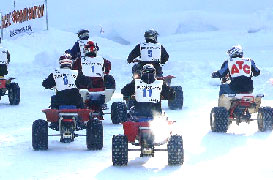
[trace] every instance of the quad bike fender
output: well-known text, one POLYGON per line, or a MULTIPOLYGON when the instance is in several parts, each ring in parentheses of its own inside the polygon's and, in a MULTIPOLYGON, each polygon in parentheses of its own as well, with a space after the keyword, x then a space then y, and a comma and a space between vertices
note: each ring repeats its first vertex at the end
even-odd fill
POLYGON ((86 89, 80 89, 79 92, 82 98, 83 98, 83 102, 85 102, 87 99, 87 97, 89 93, 87 92, 90 92, 86 89))
POLYGON ((41 111, 46 114, 46 117, 47 121, 52 122, 58 122, 60 115, 60 113, 65 114, 77 114, 81 122, 82 121, 89 121, 90 117, 90 115, 92 112, 92 110, 86 109, 64 109, 60 110, 56 109, 45 109, 41 111))
POLYGON ((126 135, 129 142, 135 142, 136 138, 139 134, 139 128, 142 127, 149 127, 149 122, 139 122, 127 121, 123 123, 124 134, 126 135))
POLYGON ((11 81, 15 79, 16 78, 12 78, 4 79, 5 78, 2 79, 1 77, 0 82, 0 89, 4 89, 9 87, 8 86, 11 82, 11 81))
POLYGON ((243 105, 250 108, 248 108, 249 113, 257 113, 261 103, 261 100, 263 96, 263 95, 244 94, 234 94, 230 95, 228 94, 224 94, 220 96, 218 100, 218 107, 224 107, 228 110, 230 109, 232 105, 232 101, 239 100, 240 100, 241 105, 243 105), (255 104, 254 106, 250 106, 253 104, 255 104))
POLYGON ((0 79, 0 89, 2 89, 6 88, 6 80, 4 79, 0 79))
POLYGON ((156 79, 161 80, 163 80, 169 87, 171 85, 171 81, 173 78, 177 78, 175 76, 169 75, 164 77, 159 77, 156 79))
POLYGON ((105 90, 101 89, 80 89, 80 91, 79 91, 81 96, 83 100, 83 102, 87 102, 85 101, 89 100, 90 96, 95 95, 93 96, 101 95, 105 95, 105 90))
POLYGON ((109 102, 111 99, 114 93, 115 89, 105 89, 105 103, 109 102))

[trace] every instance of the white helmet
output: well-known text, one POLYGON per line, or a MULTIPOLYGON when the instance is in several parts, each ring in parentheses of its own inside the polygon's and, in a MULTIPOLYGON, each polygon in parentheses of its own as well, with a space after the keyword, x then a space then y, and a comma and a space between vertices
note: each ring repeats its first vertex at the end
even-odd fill
POLYGON ((243 57, 243 50, 241 45, 236 45, 234 46, 227 51, 227 54, 232 58, 241 57, 239 58, 243 57))

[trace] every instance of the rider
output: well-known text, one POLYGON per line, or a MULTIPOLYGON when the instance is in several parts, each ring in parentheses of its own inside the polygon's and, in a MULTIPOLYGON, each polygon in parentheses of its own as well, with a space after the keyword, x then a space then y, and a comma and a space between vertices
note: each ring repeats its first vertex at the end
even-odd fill
POLYGON ((243 55, 243 50, 241 46, 242 45, 237 45, 226 51, 230 58, 223 63, 221 69, 217 71, 212 73, 212 77, 215 78, 223 78, 227 76, 228 75, 229 76, 231 80, 229 84, 222 84, 220 87, 220 91, 219 95, 225 94, 244 93, 252 93, 253 91, 253 82, 252 77, 260 75, 260 71, 256 66, 253 60, 248 58, 244 58, 243 55))
MULTIPOLYGON (((79 30, 77 34, 78 34, 79 40, 76 42, 75 42, 74 46, 70 49, 66 50, 65 52, 70 54, 72 57, 72 58, 74 61, 83 56, 84 56, 83 52, 84 46, 88 42, 89 38, 89 30, 85 29, 80 29, 82 30, 79 30)), ((97 44, 96 45, 97 50, 99 50, 99 48, 97 44)))
POLYGON ((133 95, 135 95, 135 112, 141 116, 145 116, 150 117, 156 113, 162 114, 160 113, 162 112, 161 105, 161 97, 169 99, 174 99, 175 95, 175 93, 172 88, 166 85, 164 81, 162 80, 157 80, 156 77, 156 70, 153 66, 152 64, 146 64, 145 66, 144 64, 141 74, 141 78, 139 79, 134 79, 128 84, 122 88, 121 93, 123 94, 124 98, 129 97, 133 95))
POLYGON ((60 105, 74 105, 78 108, 83 108, 83 103, 79 91, 77 87, 81 84, 85 84, 86 81, 83 76, 79 75, 78 76, 78 71, 74 70, 71 70, 72 64, 72 59, 71 55, 67 54, 60 56, 59 60, 60 68, 56 68, 54 72, 49 75, 42 83, 42 87, 43 86, 47 89, 52 89, 50 88, 56 87, 56 95, 52 96, 51 99, 51 108, 54 109, 58 109, 60 105))
POLYGON ((74 64, 73 63, 73 69, 79 70, 85 76, 89 77, 93 79, 92 84, 92 88, 99 88, 103 86, 103 83, 105 83, 107 89, 115 89, 115 83, 113 78, 109 73, 111 69, 111 62, 102 57, 98 55, 97 54, 98 48, 96 44, 92 41, 87 41, 83 49, 83 55, 81 59, 78 58, 74 64), (109 87, 106 85, 109 84, 113 86, 109 87), (77 67, 74 66, 75 64, 77 67))
MULTIPOLYGON (((9 51, 4 48, 0 46, 0 78, 4 78, 4 75, 7 75, 8 73, 7 67, 10 61, 10 55, 9 51)), ((0 41, 1 43, 1 39, 0 41)))
MULTIPOLYGON (((260 71, 256 66, 253 60, 248 58, 244 58, 243 55, 243 50, 241 46, 240 45, 236 45, 229 49, 227 52, 230 58, 223 63, 221 69, 217 71, 212 73, 212 78, 224 78, 229 75, 230 83, 225 83, 221 84, 220 88, 218 104, 219 107, 224 107, 228 110, 229 110, 231 105, 230 98, 225 96, 225 94, 252 93, 253 91, 253 82, 252 77, 260 75, 260 71)), ((261 97, 256 97, 254 101, 257 105, 257 109, 260 106, 261 102, 261 97)))
MULTIPOLYGON (((80 73, 86 77, 88 79, 90 79, 90 83, 87 84, 87 86, 80 86, 80 89, 88 89, 90 93, 91 92, 95 92, 90 94, 91 101, 89 101, 88 106, 91 108, 96 109, 100 112, 102 112, 102 108, 106 108, 106 102, 110 101, 115 89, 115 81, 114 79, 109 73, 111 69, 111 62, 98 55, 97 54, 97 49, 95 43, 91 41, 88 41, 83 50, 84 55, 80 60, 79 58, 77 63, 80 65, 78 66, 80 73)), ((84 91, 81 93, 85 93, 84 91)))
POLYGON ((161 65, 165 64, 168 60, 169 56, 165 48, 159 43, 157 41, 158 32, 153 29, 149 29, 151 30, 147 30, 144 34, 145 40, 145 42, 139 44, 135 46, 135 47, 130 53, 127 59, 127 62, 130 63, 134 62, 135 58, 140 57, 140 63, 138 68, 141 68, 143 65, 148 64, 153 64, 155 68, 157 73, 156 72, 157 77, 162 77, 163 75, 162 69, 161 65))

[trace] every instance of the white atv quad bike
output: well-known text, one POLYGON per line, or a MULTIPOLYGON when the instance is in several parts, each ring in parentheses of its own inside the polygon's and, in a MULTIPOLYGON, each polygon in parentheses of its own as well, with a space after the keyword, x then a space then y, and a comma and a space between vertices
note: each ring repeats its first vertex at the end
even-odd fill
POLYGON ((261 94, 256 94, 258 95, 250 94, 222 94, 219 98, 218 103, 218 107, 214 107, 211 111, 210 116, 210 124, 212 132, 227 132, 229 126, 234 120, 238 126, 242 122, 250 123, 252 121, 257 120, 258 128, 260 132, 268 131, 272 131, 273 119, 273 108, 269 107, 260 107, 262 97, 265 95, 261 94))

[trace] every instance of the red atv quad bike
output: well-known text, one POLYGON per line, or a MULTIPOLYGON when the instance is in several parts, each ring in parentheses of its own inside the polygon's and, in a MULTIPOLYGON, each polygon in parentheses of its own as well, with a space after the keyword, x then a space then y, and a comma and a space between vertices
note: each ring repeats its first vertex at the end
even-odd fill
POLYGON ((112 75, 105 75, 104 78, 99 78, 101 77, 96 78, 92 78, 92 83, 91 87, 86 87, 80 88, 80 93, 84 103, 86 109, 87 108, 93 110, 93 116, 96 116, 98 119, 103 120, 103 114, 107 114, 102 111, 107 109, 107 105, 106 103, 110 101, 113 94, 114 94, 115 88, 115 81, 112 75))
POLYGON ((59 109, 45 109, 41 112, 44 112, 46 116, 46 120, 39 119, 34 121, 32 127, 32 145, 34 150, 48 150, 48 136, 61 136, 60 142, 67 143, 74 141, 74 138, 80 136, 86 136, 87 149, 92 150, 101 150, 103 146, 103 127, 101 121, 92 115, 93 111, 89 109, 76 109, 76 106, 60 106, 59 109), (48 128, 52 129, 59 132, 59 134, 53 135, 48 135, 48 128), (76 134, 76 131, 82 130, 86 128, 86 135, 76 134))
MULTIPOLYGON (((128 110, 133 106, 135 102, 135 98, 136 97, 132 96, 130 97, 124 97, 125 102, 113 102, 111 106, 111 119, 113 124, 117 124, 122 123, 126 120, 127 112, 127 108, 128 110)), ((159 77, 156 79, 161 80, 162 80, 175 91, 175 98, 171 100, 165 99, 160 99, 163 100, 168 100, 168 106, 171 110, 182 109, 183 105, 183 99, 184 99, 183 95, 183 91, 181 86, 171 86, 171 80, 176 77, 170 75, 163 77, 159 77)), ((135 64, 132 68, 132 70, 133 78, 136 79, 140 78, 142 68, 142 64, 135 64)), ((133 62, 139 62, 139 60, 137 60, 133 62)))
POLYGON ((1 101, 1 96, 8 95, 9 101, 11 106, 12 105, 18 105, 20 102, 20 88, 18 84, 19 83, 15 83, 11 81, 15 79, 16 78, 10 78, 6 79, 0 79, 0 99, 1 101))
POLYGON ((166 116, 164 115, 156 117, 147 117, 135 116, 130 113, 127 121, 123 123, 124 135, 114 135, 112 139, 112 161, 114 166, 124 166, 128 164, 128 151, 140 151, 140 157, 148 157, 146 156, 154 157, 155 151, 168 151, 168 165, 182 165, 184 160, 183 140, 181 135, 172 135, 171 126, 173 122, 168 120, 166 116), (163 149, 155 148, 165 144, 167 143, 167 148, 163 149), (139 148, 137 149, 133 148, 129 149, 128 145, 129 143, 134 146, 139 148))

